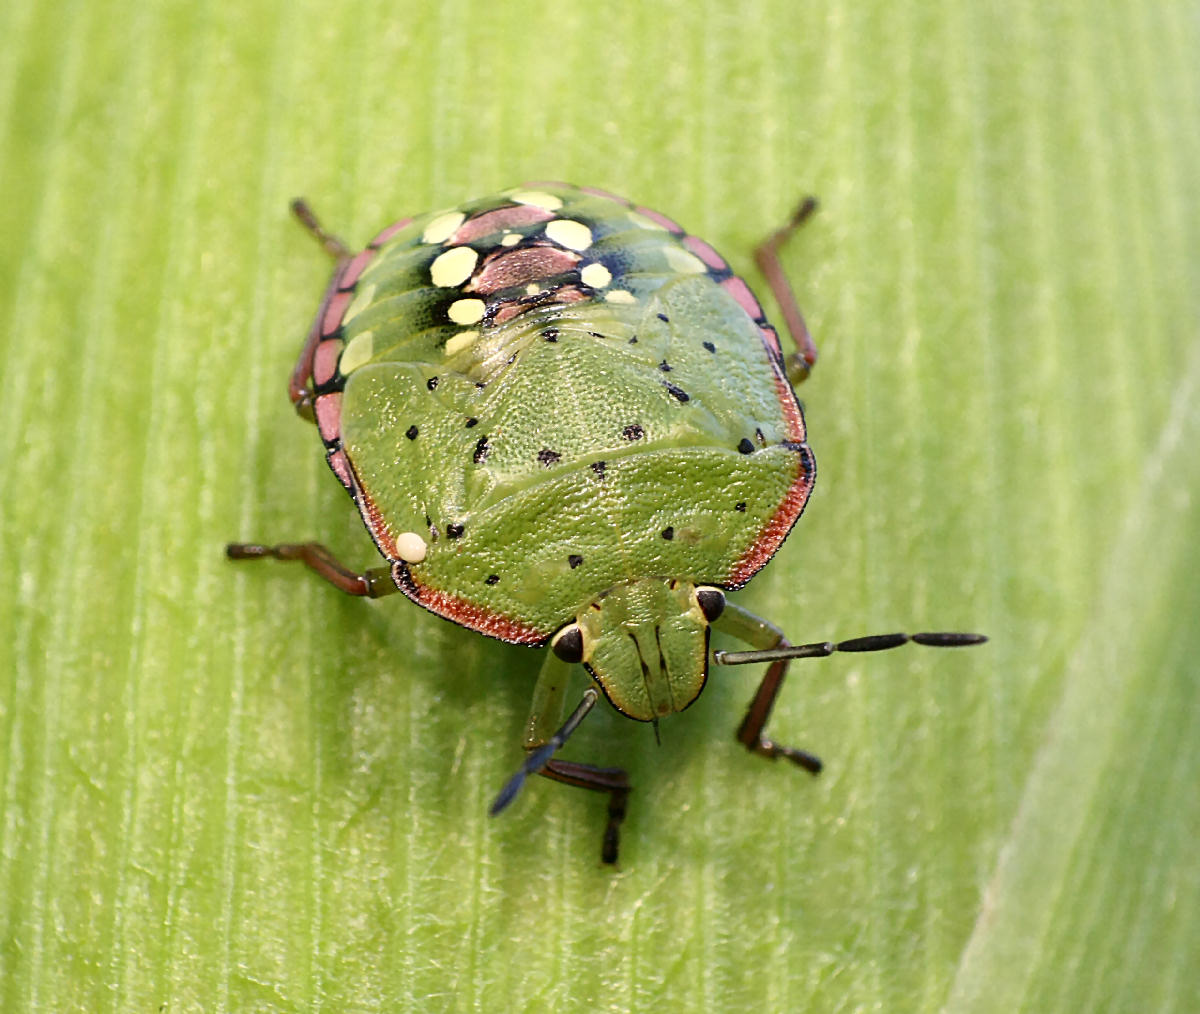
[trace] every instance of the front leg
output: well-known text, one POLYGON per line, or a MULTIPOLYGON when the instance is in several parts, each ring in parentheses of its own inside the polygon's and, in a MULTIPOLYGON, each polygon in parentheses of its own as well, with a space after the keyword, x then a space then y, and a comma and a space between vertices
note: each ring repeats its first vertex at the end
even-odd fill
MULTIPOLYGON (((763 731, 784 680, 790 659, 782 658, 771 662, 737 732, 737 739, 752 752, 771 759, 784 757, 813 774, 819 774, 823 766, 820 759, 809 752, 779 744, 763 735, 763 731)), ((782 631, 771 623, 728 601, 723 611, 714 624, 715 628, 736 637, 756 649, 764 650, 790 646, 782 631)))
MULTIPOLYGON (((627 798, 631 788, 626 770, 619 768, 604 768, 592 765, 551 758, 537 773, 565 784, 609 794, 608 817, 602 841, 602 862, 616 863, 619 849, 619 829, 625 815, 627 798)), ((524 748, 529 755, 551 742, 562 719, 565 694, 571 666, 548 651, 547 658, 538 677, 524 739, 524 748)))

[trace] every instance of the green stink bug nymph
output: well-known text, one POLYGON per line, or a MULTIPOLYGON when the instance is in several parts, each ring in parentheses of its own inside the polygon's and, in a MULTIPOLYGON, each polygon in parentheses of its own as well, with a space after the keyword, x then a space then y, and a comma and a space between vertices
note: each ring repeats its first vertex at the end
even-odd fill
MULTIPOLYGON (((387 566, 360 573, 343 565, 318 543, 230 544, 229 557, 298 560, 348 594, 378 597, 398 591, 432 612, 493 638, 547 649, 526 729, 526 761, 491 805, 499 813, 532 773, 610 795, 601 858, 614 863, 630 785, 625 771, 559 759, 557 751, 602 695, 627 717, 652 723, 688 707, 701 693, 712 664, 771 663, 736 735, 749 750, 820 772, 816 756, 772 742, 763 731, 790 659, 895 647, 911 638, 900 634, 791 646, 777 627, 725 600, 767 564, 796 522, 813 486, 816 466, 793 385, 807 376, 817 354, 779 264, 778 247, 816 207, 811 198, 756 254, 799 350, 788 357, 749 287, 709 245, 660 214, 596 189, 540 182, 390 225, 357 255, 323 229, 301 200, 292 209, 338 263, 290 381, 296 411, 316 423, 332 470, 350 494, 387 566), (582 664, 592 679, 583 699, 561 727, 569 667, 582 664), (711 629, 734 635, 753 651, 710 652, 711 629)), ((979 643, 979 634, 918 634, 910 640, 936 647, 979 643)))

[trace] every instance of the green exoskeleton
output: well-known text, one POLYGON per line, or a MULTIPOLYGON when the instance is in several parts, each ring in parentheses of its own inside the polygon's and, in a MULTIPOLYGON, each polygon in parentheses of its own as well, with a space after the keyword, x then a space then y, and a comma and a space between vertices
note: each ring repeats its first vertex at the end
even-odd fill
MULTIPOLYGON (((753 293, 712 247, 660 214, 593 188, 535 183, 389 226, 358 255, 323 230, 303 201, 293 209, 338 263, 292 377, 289 392, 298 412, 316 423, 331 468, 350 494, 387 566, 360 573, 338 562, 318 543, 232 544, 230 557, 297 559, 349 594, 377 597, 398 591, 432 612, 492 638, 548 648, 525 733, 526 761, 491 806, 499 813, 531 773, 609 794, 602 858, 614 863, 630 784, 625 771, 560 759, 556 752, 603 694, 623 715, 651 723, 688 707, 703 690, 711 664, 771 663, 736 735, 749 750, 819 772, 818 758, 767 739, 764 728, 790 659, 889 648, 910 640, 901 634, 791 647, 779 629, 725 599, 767 564, 801 514, 815 481, 815 464, 793 384, 807 377, 817 353, 779 263, 778 247, 816 207, 811 198, 756 253, 798 349, 787 357, 753 293), (580 664, 592 677, 582 699, 563 723, 569 671, 580 664), (710 651, 712 629, 733 635, 752 649, 738 653, 710 651)), ((978 634, 924 634, 910 639, 935 647, 979 643, 978 634)))

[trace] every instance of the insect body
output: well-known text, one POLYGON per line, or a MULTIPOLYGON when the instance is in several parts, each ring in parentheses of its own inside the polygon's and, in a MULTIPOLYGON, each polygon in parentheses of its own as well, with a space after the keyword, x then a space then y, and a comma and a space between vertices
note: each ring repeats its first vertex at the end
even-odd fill
MULTIPOLYGON (((831 652, 832 645, 788 646, 780 630, 725 601, 725 591, 743 586, 773 555, 803 511, 816 474, 793 381, 805 377, 817 354, 777 264, 777 245, 814 207, 807 201, 791 224, 761 247, 758 254, 800 348, 789 360, 749 288, 710 246, 654 212, 591 188, 537 183, 390 226, 356 256, 324 232, 302 201, 293 207, 339 262, 292 378, 290 394, 300 413, 316 421, 331 468, 353 498, 387 566, 360 574, 340 564, 319 544, 231 545, 230 556, 299 559, 346 592, 375 597, 399 590, 424 608, 471 629, 509 642, 550 647, 535 693, 526 742, 528 760, 493 804, 493 813, 506 806, 530 772, 610 794, 603 858, 614 862, 629 783, 624 771, 561 760, 553 755, 602 694, 631 719, 654 722, 693 703, 708 679, 710 630, 715 624, 758 649, 714 661, 773 661, 737 736, 749 749, 819 771, 815 756, 770 742, 761 734, 789 658, 831 652), (593 684, 561 729, 567 666, 583 664, 593 684)), ((841 650, 873 650, 903 642, 899 636, 843 642, 841 650)), ((931 644, 975 643, 976 635, 917 635, 931 644)))

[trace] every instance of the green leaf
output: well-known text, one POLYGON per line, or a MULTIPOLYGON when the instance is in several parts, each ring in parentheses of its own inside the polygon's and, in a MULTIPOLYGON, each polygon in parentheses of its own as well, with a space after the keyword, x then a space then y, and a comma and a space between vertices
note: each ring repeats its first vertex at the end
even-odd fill
POLYGON ((1200 646, 1200 219, 1193 190, 1200 157, 1200 23, 1188 2, 924 5, 915 2, 584 5, 450 1, 443 4, 11 0, 0 8, 0 464, 0 1009, 11 1011, 735 1010, 1188 1011, 1200 1008, 1199 708, 1194 665, 1200 646), (351 601, 291 566, 227 562, 226 540, 320 538, 353 563, 372 566, 374 550, 283 390, 329 266, 286 211, 300 193, 354 245, 393 219, 540 177, 595 184, 661 209, 711 241, 762 291, 748 251, 810 191, 823 207, 784 255, 823 356, 803 393, 820 479, 803 521, 775 560, 738 599, 804 641, 902 629, 980 629, 993 639, 969 651, 906 650, 798 663, 769 724, 772 735, 825 757, 820 779, 748 755, 731 737, 754 686, 750 669, 717 670, 697 706, 653 732, 608 713, 591 717, 568 748, 576 758, 627 765, 635 784, 618 870, 597 863, 604 800, 536 779, 499 819, 485 811, 514 767, 539 656, 464 632, 401 601, 351 601))

